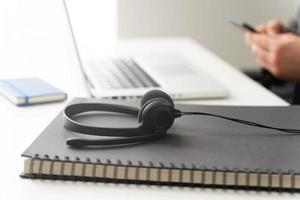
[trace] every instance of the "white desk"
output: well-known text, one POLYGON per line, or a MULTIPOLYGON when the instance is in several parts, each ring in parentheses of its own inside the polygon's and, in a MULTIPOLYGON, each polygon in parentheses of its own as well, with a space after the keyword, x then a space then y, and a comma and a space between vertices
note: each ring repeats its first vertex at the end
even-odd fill
MULTIPOLYGON (((12 1, 0 2, 0 13, 5 15, 6 22, 0 22, 6 28, 0 30, 0 40, 4 46, 0 44, 0 78, 8 78, 30 76, 37 76, 50 82, 69 93, 68 102, 18 108, 0 96, 0 104, 1 139, 0 152, 1 158, 0 170, 1 174, 0 183, 0 199, 28 199, 32 200, 43 199, 163 199, 262 199, 269 197, 276 199, 284 199, 299 198, 299 195, 280 194, 276 193, 270 194, 264 192, 260 193, 227 190, 227 191, 207 189, 173 188, 165 187, 105 184, 101 183, 90 183, 34 180, 25 180, 18 177, 22 169, 22 161, 21 154, 66 104, 74 97, 87 95, 77 61, 62 8, 62 4, 58 1, 27 0, 18 2, 12 1)), ((158 46, 162 49, 166 46, 180 47, 184 51, 189 51, 192 58, 205 65, 208 73, 213 73, 217 79, 225 84, 231 90, 231 98, 224 100, 200 101, 196 103, 208 104, 255 105, 273 105, 278 106, 287 105, 286 103, 246 77, 242 74, 201 47, 186 39, 169 39, 167 40, 150 40, 142 42, 138 40, 123 42, 124 47, 133 52, 141 48, 146 49, 151 49, 158 46)))

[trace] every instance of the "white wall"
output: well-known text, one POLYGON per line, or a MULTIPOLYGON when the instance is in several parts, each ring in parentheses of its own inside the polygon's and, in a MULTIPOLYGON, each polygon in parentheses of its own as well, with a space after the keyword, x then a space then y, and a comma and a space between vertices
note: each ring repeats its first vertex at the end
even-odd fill
POLYGON ((281 19, 286 22, 296 11, 299 0, 119 0, 118 9, 118 17, 119 23, 118 28, 120 37, 144 37, 167 36, 187 36, 192 37, 230 63, 242 69, 252 69, 255 64, 254 60, 249 50, 244 46, 243 35, 237 30, 226 22, 225 16, 234 16, 247 21, 254 25, 256 25, 268 19, 273 18, 281 19))

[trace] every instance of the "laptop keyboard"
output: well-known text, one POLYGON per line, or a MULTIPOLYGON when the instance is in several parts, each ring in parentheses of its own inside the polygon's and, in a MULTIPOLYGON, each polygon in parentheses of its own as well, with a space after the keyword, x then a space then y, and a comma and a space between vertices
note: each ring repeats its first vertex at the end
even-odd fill
POLYGON ((106 88, 116 89, 133 88, 142 88, 159 87, 159 84, 148 75, 134 60, 130 59, 111 59, 109 60, 103 61, 99 63, 91 63, 90 68, 91 71, 95 76, 101 85, 106 88))

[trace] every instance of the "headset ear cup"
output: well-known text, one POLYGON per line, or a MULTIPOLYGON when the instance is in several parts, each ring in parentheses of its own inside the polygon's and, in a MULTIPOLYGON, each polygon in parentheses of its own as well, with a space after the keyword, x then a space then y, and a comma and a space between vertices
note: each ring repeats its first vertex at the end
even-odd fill
POLYGON ((172 99, 169 95, 164 92, 160 90, 150 90, 150 91, 146 93, 143 97, 141 101, 141 107, 142 107, 149 101, 153 99, 158 99, 158 98, 167 100, 174 108, 174 103, 172 99))
POLYGON ((142 108, 139 113, 138 117, 139 121, 141 124, 141 126, 149 130, 156 131, 154 130, 161 131, 165 131, 171 127, 175 119, 174 113, 173 110, 173 106, 167 100, 158 98, 159 99, 154 99, 147 102, 142 108))
MULTIPOLYGON (((138 114, 138 122, 140 123, 142 120, 143 115, 145 108, 149 105, 153 103, 151 102, 158 101, 165 101, 163 102, 167 101, 168 103, 170 102, 165 99, 159 98, 154 98, 156 99, 151 99, 146 102, 142 105, 140 110, 138 114)), ((172 106, 171 103, 170 105, 172 106)))

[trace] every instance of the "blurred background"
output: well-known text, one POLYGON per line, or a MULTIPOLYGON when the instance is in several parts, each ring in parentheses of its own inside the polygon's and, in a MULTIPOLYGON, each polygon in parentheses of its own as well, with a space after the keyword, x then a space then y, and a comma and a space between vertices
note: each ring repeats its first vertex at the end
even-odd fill
MULTIPOLYGON (((243 0, 125 0, 85 0, 86 9, 82 7, 82 0, 71 0, 74 7, 78 1, 78 8, 71 8, 75 13, 71 13, 74 20, 83 27, 87 27, 85 35, 90 35, 95 39, 100 33, 102 38, 101 44, 108 42, 108 38, 159 37, 180 36, 193 38, 233 66, 244 71, 259 70, 249 49, 245 48, 243 34, 226 21, 226 17, 231 16, 244 20, 255 26, 271 18, 277 18, 287 23, 295 14, 299 0, 253 0, 249 1, 243 0), (97 24, 88 22, 90 17, 97 18, 97 24), (96 1, 99 6, 94 7, 96 1), (99 13, 95 17, 93 13, 99 13)), ((0 62, 6 65, 24 65, 47 64, 44 59, 46 54, 39 50, 54 49, 57 44, 49 39, 55 37, 62 39, 56 43, 72 43, 66 23, 61 22, 66 20, 61 0, 0 0, 0 29, 5 31, 0 31, 0 50, 4 53, 0 62), (20 56, 15 61, 14 56, 16 51, 25 57, 20 56), (32 43, 32 39, 42 41, 39 43, 32 43), (22 42, 28 45, 18 46, 22 42), (31 45, 31 52, 26 50, 31 45)), ((56 55, 59 50, 51 51, 54 57, 62 54, 56 55)), ((92 51, 98 54, 100 51, 92 51)))
POLYGON ((250 1, 244 0, 154 0, 118 0, 118 34, 120 38, 135 37, 187 36, 194 38, 200 43, 215 53, 226 61, 240 69, 246 71, 258 69, 252 56, 249 49, 245 48, 243 34, 234 27, 227 23, 226 17, 230 16, 238 18, 247 22, 255 26, 267 20, 274 18, 279 19, 287 23, 296 13, 297 6, 300 2, 299 0, 252 0, 250 1))

